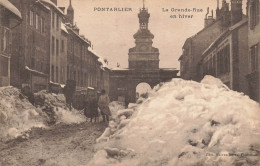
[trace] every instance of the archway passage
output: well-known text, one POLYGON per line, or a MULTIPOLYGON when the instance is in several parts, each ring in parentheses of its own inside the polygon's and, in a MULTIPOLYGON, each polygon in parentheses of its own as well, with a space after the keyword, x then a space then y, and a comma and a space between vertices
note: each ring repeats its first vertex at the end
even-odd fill
POLYGON ((143 98, 147 97, 148 92, 152 89, 150 85, 149 84, 145 82, 143 82, 139 83, 136 87, 136 99, 138 99, 140 97, 145 97, 143 98))

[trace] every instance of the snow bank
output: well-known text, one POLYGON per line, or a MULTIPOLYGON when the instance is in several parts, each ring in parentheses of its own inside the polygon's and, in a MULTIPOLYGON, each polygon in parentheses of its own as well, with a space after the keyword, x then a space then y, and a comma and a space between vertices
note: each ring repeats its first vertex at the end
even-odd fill
POLYGON ((83 111, 79 111, 74 109, 70 110, 69 109, 66 104, 66 100, 64 95, 63 94, 59 94, 49 93, 46 91, 44 90, 34 94, 35 96, 35 104, 40 107, 43 111, 48 112, 47 113, 50 119, 49 121, 53 121, 53 123, 67 123, 65 124, 80 123, 85 122, 86 120, 85 116, 83 115, 83 111), (47 109, 47 111, 45 111, 46 109, 45 110, 46 106, 47 108, 52 108, 51 110, 47 109))
POLYGON ((64 123, 69 124, 78 123, 76 124, 82 123, 86 121, 86 119, 82 112, 77 111, 79 110, 72 109, 70 112, 70 110, 57 107, 56 108, 55 113, 57 117, 56 123, 64 123))
POLYGON ((20 135, 25 131, 26 131, 34 127, 45 127, 44 122, 45 119, 40 109, 36 109, 27 99, 23 97, 18 89, 13 87, 0 87, 0 140, 3 139, 7 139, 16 137, 20 135))
MULTIPOLYGON (((179 79, 174 79, 170 82, 156 86, 149 94, 148 99, 144 100, 142 104, 138 106, 129 119, 125 116, 117 117, 118 122, 114 121, 110 125, 110 132, 109 141, 101 145, 106 148, 99 150, 89 164, 90 166, 107 166, 111 165, 122 166, 170 166, 203 165, 207 166, 216 165, 260 165, 260 145, 259 141, 260 131, 260 109, 259 104, 249 99, 249 97, 237 92, 230 90, 219 80, 210 76, 206 76, 201 83, 179 79), (119 128, 119 124, 127 120, 125 127, 119 128), (123 156, 121 151, 125 151, 123 156)), ((125 110, 120 110, 117 115, 126 112, 130 112, 125 110)))
POLYGON ((64 95, 60 94, 59 95, 48 93, 45 90, 35 94, 35 103, 37 107, 33 106, 21 92, 17 88, 11 87, 0 87, 0 140, 6 140, 21 136, 24 132, 29 130, 34 127, 45 127, 52 124, 64 123, 68 124, 85 122, 86 121, 85 117, 82 112, 75 110, 74 109, 70 111, 67 107, 65 103, 65 99, 64 95))

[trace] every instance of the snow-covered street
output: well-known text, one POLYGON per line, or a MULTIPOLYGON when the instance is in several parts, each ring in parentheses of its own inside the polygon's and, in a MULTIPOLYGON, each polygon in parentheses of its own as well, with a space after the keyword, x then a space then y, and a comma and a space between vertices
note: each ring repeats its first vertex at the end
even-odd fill
POLYGON ((198 165, 210 166, 214 165, 219 166, 225 166, 238 165, 243 166, 260 165, 260 109, 259 104, 251 100, 245 95, 231 90, 218 79, 211 76, 206 76, 201 83, 179 79, 174 79, 170 82, 158 85, 149 93, 148 98, 143 100, 142 104, 129 106, 132 108, 117 111, 117 115, 106 130, 106 134, 99 138, 101 147, 88 166, 171 166, 191 166, 198 165), (101 140, 110 140, 106 142, 101 140))
POLYGON ((93 156, 95 149, 94 145, 96 140, 103 132, 106 126, 106 123, 92 123, 86 122, 86 123, 66 125, 64 124, 60 124, 50 127, 48 130, 44 129, 34 129, 28 133, 30 136, 24 139, 20 137, 16 138, 18 139, 11 140, 5 143, 0 142, 0 166, 37 166, 41 165, 50 166, 56 166, 78 165, 87 164, 93 156))
POLYGON ((5 96, 1 101, 1 117, 0 165, 13 165, 78 166, 191 166, 197 165, 210 166, 229 166, 233 165, 246 166, 260 166, 260 105, 244 94, 232 91, 219 80, 210 76, 206 76, 201 83, 179 79, 157 85, 148 95, 146 99, 142 98, 136 102, 140 104, 130 103, 126 109, 118 102, 113 102, 109 104, 112 114, 109 124, 105 123, 93 123, 87 122, 81 111, 70 111, 64 106, 62 96, 42 92, 37 96, 45 96, 44 105, 48 104, 56 107, 53 113, 40 111, 43 106, 35 108, 29 105, 26 99, 19 99, 19 92, 12 88, 2 89, 0 95, 5 96), (7 112, 11 108, 12 114, 7 112), (50 124, 53 120, 55 124, 50 124))

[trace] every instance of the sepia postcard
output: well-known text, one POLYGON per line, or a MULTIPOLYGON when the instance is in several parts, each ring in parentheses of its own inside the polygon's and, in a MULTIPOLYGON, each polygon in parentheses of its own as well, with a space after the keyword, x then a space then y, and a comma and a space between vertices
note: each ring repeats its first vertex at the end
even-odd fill
POLYGON ((260 166, 260 9, 260 0, 0 0, 0 166, 260 166))

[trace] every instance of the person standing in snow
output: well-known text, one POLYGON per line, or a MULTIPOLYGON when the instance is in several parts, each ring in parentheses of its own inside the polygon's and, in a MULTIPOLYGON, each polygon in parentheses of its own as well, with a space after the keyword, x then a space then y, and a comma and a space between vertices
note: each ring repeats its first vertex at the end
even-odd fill
POLYGON ((93 118, 95 119, 95 123, 98 116, 98 106, 97 99, 95 93, 95 91, 89 91, 88 94, 87 102, 85 102, 84 107, 85 110, 84 111, 85 116, 88 118, 90 118, 91 123, 93 118))
POLYGON ((101 92, 101 96, 99 98, 98 102, 98 106, 101 112, 103 118, 103 122, 108 121, 109 121, 109 116, 111 116, 111 112, 108 105, 109 105, 110 101, 110 100, 105 90, 102 90, 101 92))

